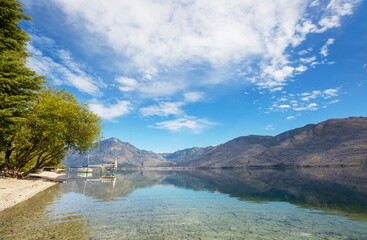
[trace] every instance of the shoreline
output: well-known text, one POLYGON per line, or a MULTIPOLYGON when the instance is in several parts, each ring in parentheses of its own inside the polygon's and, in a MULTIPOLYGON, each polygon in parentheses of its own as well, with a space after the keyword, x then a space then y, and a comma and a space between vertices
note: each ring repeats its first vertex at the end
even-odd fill
POLYGON ((55 180, 63 174, 59 174, 52 172, 43 172, 39 174, 31 174, 31 177, 36 177, 40 179, 20 179, 8 178, 0 177, 0 211, 10 208, 16 205, 21 202, 22 202, 31 198, 37 194, 57 184, 57 182, 53 182, 48 180, 55 180))
POLYGON ((287 164, 279 163, 277 164, 259 164, 255 165, 237 166, 233 166, 211 167, 174 167, 176 166, 170 167, 157 167, 153 166, 151 167, 120 167, 116 169, 119 171, 126 171, 130 170, 137 171, 143 171, 148 170, 157 171, 165 171, 196 170, 229 170, 234 169, 232 170, 241 169, 245 170, 268 169, 275 169, 273 170, 282 169, 286 169, 321 168, 331 168, 338 167, 345 168, 362 167, 365 165, 357 164, 341 164, 337 163, 333 164, 316 164, 312 165, 308 164, 304 165, 298 164, 287 164))

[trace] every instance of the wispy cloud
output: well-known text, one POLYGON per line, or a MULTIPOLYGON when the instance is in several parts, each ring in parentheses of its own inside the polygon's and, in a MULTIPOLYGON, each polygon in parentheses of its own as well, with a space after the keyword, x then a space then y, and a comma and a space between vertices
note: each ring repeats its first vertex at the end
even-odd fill
POLYGON ((265 130, 270 131, 274 131, 275 129, 272 124, 270 124, 266 126, 265 129, 265 130))
POLYGON ((51 47, 54 56, 52 58, 43 54, 41 50, 36 48, 32 43, 39 45, 45 45, 54 46, 53 40, 45 37, 40 37, 32 34, 32 40, 33 42, 27 46, 27 50, 33 56, 27 59, 27 66, 41 75, 46 75, 51 81, 57 85, 62 85, 64 84, 72 86, 78 89, 79 91, 87 93, 94 96, 98 96, 103 94, 99 87, 104 87, 104 83, 84 70, 82 65, 74 61, 70 52, 62 49, 56 49, 51 47))
POLYGON ((304 63, 310 63, 316 60, 316 57, 314 56, 312 57, 304 58, 300 58, 300 61, 304 63))
POLYGON ((182 102, 159 102, 161 103, 150 106, 146 107, 140 109, 140 114, 141 112, 142 116, 151 116, 155 115, 160 116, 164 116, 166 117, 170 115, 180 115, 184 113, 184 111, 180 108, 184 105, 183 104, 182 102))
POLYGON ((119 89, 123 92, 134 91, 138 86, 139 85, 136 79, 119 76, 121 77, 116 78, 115 80, 120 84, 119 89))
POLYGON ((295 69, 296 74, 297 73, 301 73, 306 71, 306 70, 309 68, 303 65, 301 65, 296 68, 295 69))
POLYGON ((316 7, 320 5, 320 1, 319 0, 315 0, 311 2, 309 6, 312 7, 316 7))
POLYGON ((313 48, 309 47, 308 49, 304 49, 298 52, 299 55, 305 55, 313 50, 313 48))
POLYGON ((170 115, 185 115, 185 113, 182 107, 188 104, 197 103, 195 102, 203 101, 204 99, 204 92, 193 91, 192 92, 188 92, 184 93, 182 101, 166 101, 166 100, 158 102, 158 103, 150 106, 141 108, 140 111, 141 115, 145 117, 146 116, 154 116, 154 115, 166 117, 170 115))
POLYGON ((327 5, 322 17, 317 24, 321 27, 315 32, 324 32, 329 29, 333 28, 338 27, 341 25, 341 19, 343 16, 350 15, 353 13, 353 7, 361 1, 355 0, 356 1, 344 0, 331 0, 328 5, 327 5))
MULTIPOLYGON (((331 100, 331 98, 339 97, 339 92, 340 88, 334 88, 328 89, 322 91, 318 90, 314 90, 310 92, 306 92, 295 94, 289 94, 280 98, 275 101, 272 106, 269 110, 276 112, 294 112, 313 111, 317 110, 321 108, 325 108, 332 104, 339 102, 339 100, 335 99, 331 100)), ((286 119, 291 119, 295 118, 295 116, 292 116, 286 119)))
MULTIPOLYGON (((103 44, 107 45, 136 68, 135 74, 139 87, 132 86, 125 82, 120 86, 121 91, 137 91, 153 97, 171 95, 181 91, 186 92, 191 86, 216 84, 233 79, 232 69, 238 67, 243 73, 250 65, 255 70, 243 77, 243 81, 251 81, 259 87, 274 91, 281 90, 290 78, 307 70, 298 66, 299 59, 290 59, 289 50, 294 49, 302 43, 310 33, 322 33, 332 28, 339 27, 343 16, 351 15, 359 0, 331 0, 330 2, 294 0, 252 1, 163 1, 142 0, 138 1, 122 1, 114 0, 102 2, 97 0, 52 0, 58 4, 72 21, 81 23, 88 32, 104 39, 103 44), (207 66, 203 73, 206 80, 200 82, 189 77, 188 71, 195 71, 205 65, 207 66), (220 71, 223 77, 213 77, 219 74, 211 74, 220 71), (308 11, 309 7, 317 7, 317 11, 308 11)), ((301 55, 307 54, 311 50, 298 50, 301 55)))
POLYGON ((178 131, 184 128, 189 129, 196 133, 200 132, 201 130, 210 125, 214 124, 206 119, 202 119, 192 116, 188 116, 183 109, 184 105, 191 104, 204 100, 204 93, 197 91, 193 91, 191 92, 186 92, 183 96, 183 100, 175 102, 171 101, 161 101, 156 104, 150 106, 144 107, 140 109, 140 113, 143 117, 154 116, 159 116, 165 118, 172 116, 178 117, 176 118, 178 119, 156 122, 155 125, 151 125, 150 127, 159 129, 163 129, 173 131, 178 131))
POLYGON ((295 111, 313 111, 319 109, 319 105, 316 103, 311 103, 304 105, 305 104, 301 104, 304 106, 294 106, 292 109, 295 111))
POLYGON ((184 98, 185 102, 193 103, 201 101, 204 99, 204 93, 202 92, 195 91, 191 92, 187 92, 184 94, 184 98))
POLYGON ((170 120, 159 122, 149 127, 159 129, 164 129, 172 131, 179 131, 184 129, 188 129, 193 131, 195 133, 200 133, 203 129, 213 125, 216 124, 205 119, 195 118, 197 117, 184 116, 186 117, 179 118, 174 120, 170 120))
MULTIPOLYGON (((253 83, 255 91, 280 95, 279 100, 273 102, 269 110, 289 113, 288 119, 293 119, 299 112, 312 111, 328 106, 338 101, 339 89, 318 90, 291 95, 283 93, 287 84, 295 80, 297 76, 321 64, 332 63, 327 61, 330 46, 335 40, 331 37, 325 43, 318 40, 325 39, 326 31, 340 26, 344 16, 351 15, 360 1, 356 0, 331 0, 321 1, 287 0, 209 1, 205 0, 187 1, 177 1, 173 0, 161 1, 148 0, 128 1, 111 0, 107 1, 89 0, 38 0, 54 4, 65 13, 67 26, 74 27, 77 22, 79 34, 76 38, 82 44, 101 46, 112 52, 115 66, 111 66, 106 76, 113 76, 108 86, 87 67, 78 62, 77 54, 73 55, 68 49, 58 49, 52 39, 32 35, 33 42, 28 49, 34 56, 28 60, 28 65, 39 73, 46 75, 56 84, 72 86, 97 98, 104 94, 107 99, 94 99, 90 104, 91 109, 107 120, 113 120, 132 111, 132 97, 140 98, 136 102, 137 114, 158 121, 150 127, 175 131, 188 128, 197 133, 213 123, 205 118, 190 116, 189 105, 204 101, 210 97, 206 90, 218 87, 253 83), (49 45, 53 52, 46 53, 41 44, 49 45), (317 35, 309 44, 305 40, 311 35, 317 35), (111 105, 111 99, 120 99, 111 105), (111 90, 111 96, 105 93, 111 90)), ((88 54, 105 57, 90 47, 88 54)), ((37 6, 36 1, 32 5, 37 6)))
POLYGON ((89 103, 89 107, 91 111, 92 111, 101 117, 106 120, 113 120, 121 116, 128 114, 133 108, 130 102, 128 101, 118 100, 116 104, 104 104, 99 101, 95 99, 89 103))
POLYGON ((339 88, 334 88, 336 89, 327 89, 323 91, 315 90, 311 92, 305 92, 299 95, 300 96, 302 101, 310 101, 310 100, 318 98, 327 99, 331 97, 335 97, 338 96, 339 88))
POLYGON ((326 45, 323 45, 321 49, 320 54, 325 57, 329 54, 329 50, 328 47, 332 44, 334 43, 335 39, 329 38, 325 44, 326 45))

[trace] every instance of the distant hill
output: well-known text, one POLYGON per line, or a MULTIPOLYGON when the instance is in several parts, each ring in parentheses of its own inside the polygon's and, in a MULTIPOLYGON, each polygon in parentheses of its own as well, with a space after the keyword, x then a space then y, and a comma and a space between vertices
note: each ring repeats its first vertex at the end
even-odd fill
MULTIPOLYGON (((92 148, 91 157, 93 164, 108 163, 117 159, 120 167, 150 167, 165 166, 217 168, 230 167, 275 167, 298 166, 335 166, 360 165, 367 166, 367 117, 352 117, 343 119, 332 119, 316 124, 309 124, 304 127, 291 130, 275 136, 258 136, 254 135, 239 137, 221 145, 202 148, 197 147, 181 150, 171 153, 156 153, 139 149, 128 143, 115 138, 111 138, 100 142, 98 148, 92 148)), ((79 166, 86 165, 88 156, 84 155, 79 156, 70 151, 62 163, 69 166, 79 166)))
POLYGON ((202 148, 200 147, 195 147, 182 150, 179 150, 172 153, 162 153, 161 155, 167 160, 171 162, 177 163, 181 163, 199 158, 213 149, 214 149, 214 146, 209 146, 207 147, 202 148))
POLYGON ((268 136, 250 136, 240 137, 223 144, 219 145, 206 154, 199 158, 180 164, 179 165, 190 167, 240 167, 283 166, 289 165, 296 166, 314 166, 337 165, 367 165, 367 117, 352 117, 343 119, 333 119, 317 124, 311 124, 304 127, 285 132, 274 137, 268 136))
MULTIPOLYGON (((131 143, 123 142, 116 138, 110 138, 100 142, 98 147, 93 148, 90 154, 90 158, 93 164, 98 164, 109 163, 117 160, 119 167, 137 167, 162 166, 170 166, 173 164, 166 160, 162 156, 156 153, 149 151, 141 150, 130 144, 131 143)), ((88 164, 88 154, 80 155, 80 156, 70 151, 66 156, 64 161, 62 163, 69 166, 82 166, 88 164)))

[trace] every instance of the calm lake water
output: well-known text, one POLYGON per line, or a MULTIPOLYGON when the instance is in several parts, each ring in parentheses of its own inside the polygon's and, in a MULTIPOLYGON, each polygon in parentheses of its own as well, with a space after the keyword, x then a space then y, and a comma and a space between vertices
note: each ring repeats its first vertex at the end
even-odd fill
POLYGON ((278 171, 274 170, 219 170, 173 171, 126 171, 116 172, 116 182, 108 182, 77 180, 55 186, 27 201, 0 213, 0 239, 217 239, 367 239, 367 170, 352 168, 310 168, 304 169, 278 171))

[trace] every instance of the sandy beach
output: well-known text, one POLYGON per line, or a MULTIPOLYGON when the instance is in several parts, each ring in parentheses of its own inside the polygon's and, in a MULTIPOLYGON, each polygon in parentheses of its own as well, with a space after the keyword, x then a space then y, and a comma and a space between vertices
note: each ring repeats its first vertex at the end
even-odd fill
MULTIPOLYGON (((0 211, 13 206, 32 197, 38 193, 48 188, 57 184, 56 182, 52 182, 41 179, 33 180, 29 180, 6 178, 0 177, 0 211)), ((39 174, 31 174, 34 176, 50 179, 55 179, 61 175, 53 172, 43 172, 39 174)))

